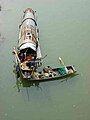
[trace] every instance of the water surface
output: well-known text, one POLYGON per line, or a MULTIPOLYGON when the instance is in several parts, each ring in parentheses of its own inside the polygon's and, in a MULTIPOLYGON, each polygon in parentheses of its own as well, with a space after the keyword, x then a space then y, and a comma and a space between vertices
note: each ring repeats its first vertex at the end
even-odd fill
POLYGON ((46 1, 38 0, 17 0, 19 1, 13 0, 0 0, 0 3, 2 7, 2 11, 0 11, 0 120, 90 120, 90 75, 90 51, 89 53, 90 47, 90 0, 74 0, 76 1, 68 0, 44 0, 46 1), (47 54, 47 58, 45 58, 43 62, 43 66, 49 65, 53 67, 57 67, 60 65, 58 59, 59 56, 63 58, 65 64, 74 64, 79 74, 78 76, 72 78, 68 78, 68 81, 60 82, 62 81, 55 81, 51 82, 39 83, 39 85, 29 85, 29 87, 23 87, 19 82, 19 89, 18 91, 16 78, 14 72, 13 74, 14 57, 12 53, 13 46, 17 46, 18 36, 18 27, 21 21, 21 17, 23 14, 23 10, 30 7, 37 11, 37 17, 40 30, 40 41, 42 53, 43 56, 47 54))

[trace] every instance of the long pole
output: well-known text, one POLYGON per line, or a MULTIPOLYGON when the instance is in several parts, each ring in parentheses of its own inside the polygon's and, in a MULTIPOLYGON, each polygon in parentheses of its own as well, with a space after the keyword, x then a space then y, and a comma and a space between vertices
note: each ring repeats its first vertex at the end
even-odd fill
POLYGON ((61 58, 60 56, 59 58, 60 64, 62 64, 65 68, 65 64, 61 58))
POLYGON ((18 62, 21 63, 16 50, 14 47, 13 52, 15 55, 18 62))

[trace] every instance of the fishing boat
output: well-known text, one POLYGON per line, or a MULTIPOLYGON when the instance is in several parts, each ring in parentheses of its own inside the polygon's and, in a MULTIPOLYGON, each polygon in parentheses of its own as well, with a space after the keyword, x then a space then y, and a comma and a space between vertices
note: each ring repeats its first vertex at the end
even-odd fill
POLYGON ((44 70, 40 71, 34 71, 34 73, 33 73, 31 78, 29 79, 28 77, 27 80, 30 81, 37 82, 35 81, 39 82, 50 81, 54 80, 63 79, 68 77, 72 77, 78 74, 75 73, 77 72, 74 67, 75 66, 70 65, 65 67, 52 68, 49 66, 48 66, 42 69, 44 70))
POLYGON ((27 8, 24 12, 23 18, 21 23, 19 27, 19 32, 18 49, 14 48, 13 53, 15 54, 16 64, 16 73, 24 79, 26 79, 30 81, 48 81, 63 78, 68 77, 75 74, 76 72, 76 71, 73 65, 66 66, 61 58, 59 56, 59 60, 61 64, 61 67, 55 68, 53 68, 49 66, 42 68, 42 70, 38 69, 41 65, 43 63, 41 62, 42 58, 40 46, 39 41, 39 30, 37 26, 36 17, 36 12, 31 9, 32 8, 27 8))
POLYGON ((66 66, 61 58, 59 56, 59 59, 61 66, 57 68, 53 68, 49 66, 44 67, 43 70, 39 71, 38 68, 35 72, 34 70, 30 79, 27 80, 32 81, 34 82, 35 81, 43 82, 44 81, 49 81, 61 79, 66 78, 68 77, 77 75, 76 72, 77 72, 73 65, 68 65, 66 66))
POLYGON ((33 71, 34 71, 39 67, 41 66, 41 59, 42 57, 40 48, 39 39, 39 28, 38 30, 36 19, 37 19, 36 16, 36 11, 32 10, 31 8, 27 8, 24 12, 24 13, 21 24, 19 26, 19 33, 18 48, 14 48, 13 52, 15 55, 16 63, 18 67, 18 69, 21 73, 24 79, 25 78, 30 78, 33 71), (28 77, 27 75, 28 73, 28 77))

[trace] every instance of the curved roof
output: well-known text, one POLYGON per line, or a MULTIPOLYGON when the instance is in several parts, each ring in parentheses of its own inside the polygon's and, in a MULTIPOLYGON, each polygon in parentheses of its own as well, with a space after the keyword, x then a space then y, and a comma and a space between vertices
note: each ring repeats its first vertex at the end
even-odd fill
POLYGON ((35 52, 36 50, 36 45, 32 44, 34 43, 27 43, 29 42, 23 44, 18 48, 21 50, 26 48, 30 48, 34 50, 35 52))

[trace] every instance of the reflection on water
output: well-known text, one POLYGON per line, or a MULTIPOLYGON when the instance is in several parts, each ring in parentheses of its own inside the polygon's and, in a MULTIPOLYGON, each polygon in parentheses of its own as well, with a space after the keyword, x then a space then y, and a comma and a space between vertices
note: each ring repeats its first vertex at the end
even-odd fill
POLYGON ((20 77, 21 78, 17 78, 16 76, 16 85, 15 85, 17 88, 19 93, 22 87, 24 88, 27 87, 25 88, 30 88, 32 86, 37 87, 37 88, 42 90, 43 89, 39 86, 40 82, 36 81, 37 82, 33 82, 29 80, 25 80, 20 77))
POLYGON ((33 82, 33 81, 23 79, 22 76, 18 75, 20 74, 16 72, 15 67, 17 65, 14 65, 14 68, 13 73, 15 74, 16 82, 16 87, 18 88, 18 92, 20 92, 20 88, 23 87, 29 87, 33 86, 41 89, 41 87, 39 87, 39 82, 37 81, 33 82))

